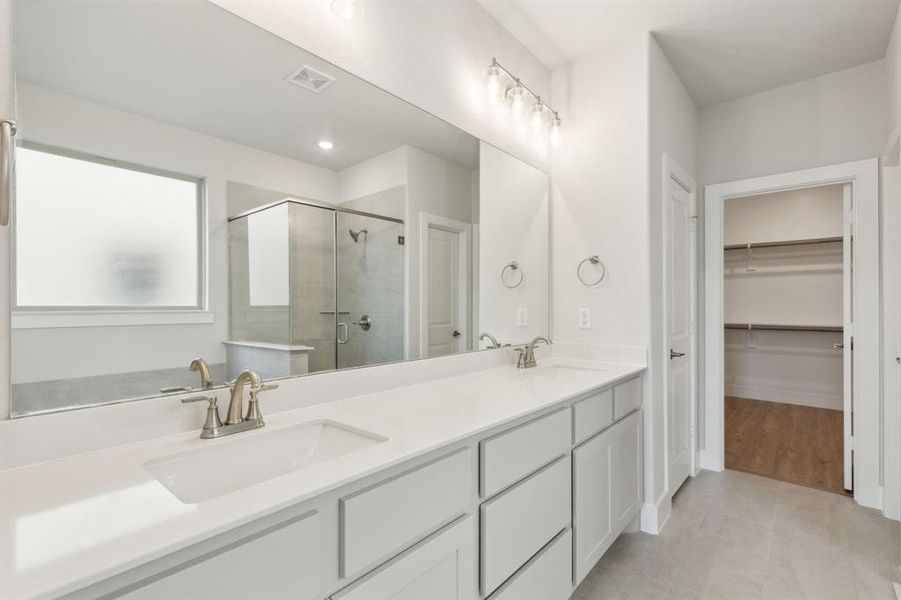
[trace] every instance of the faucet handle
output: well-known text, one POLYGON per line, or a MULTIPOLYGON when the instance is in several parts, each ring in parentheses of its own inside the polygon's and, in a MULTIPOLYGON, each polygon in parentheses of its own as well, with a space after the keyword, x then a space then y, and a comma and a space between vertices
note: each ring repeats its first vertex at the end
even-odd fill
POLYGON ((200 438, 207 439, 217 436, 218 432, 222 425, 218 410, 217 398, 214 396, 205 396, 201 395, 180 399, 183 404, 207 401, 208 405, 206 419, 202 428, 200 438))
POLYGON ((181 401, 184 404, 204 401, 208 401, 210 406, 217 406, 217 401, 216 397, 212 396, 206 396, 200 395, 186 398, 182 398, 181 401))
POLYGON ((248 406, 247 412, 244 418, 245 421, 255 421, 262 425, 263 423, 263 418, 259 406, 258 394, 263 391, 276 389, 280 386, 278 384, 261 384, 250 388, 250 400, 248 406))

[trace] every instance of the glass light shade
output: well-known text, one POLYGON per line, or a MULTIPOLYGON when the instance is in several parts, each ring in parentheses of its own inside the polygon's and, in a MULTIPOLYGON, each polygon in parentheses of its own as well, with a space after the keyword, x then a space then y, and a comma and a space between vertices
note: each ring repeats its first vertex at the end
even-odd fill
POLYGON ((550 128, 550 142, 552 146, 556 147, 560 142, 560 138, 561 120, 555 116, 550 128))
POLYGON ((500 91, 500 71, 498 67, 493 66, 488 69, 486 79, 486 83, 489 102, 493 104, 498 100, 500 91))
POLYGON ((544 109, 540 102, 536 102, 532 109, 531 122, 531 127, 533 134, 540 135, 544 130, 545 124, 544 113, 544 109))
POLYGON ((518 84, 510 88, 507 93, 511 111, 514 117, 518 117, 522 115, 525 107, 525 89, 520 85, 518 84))

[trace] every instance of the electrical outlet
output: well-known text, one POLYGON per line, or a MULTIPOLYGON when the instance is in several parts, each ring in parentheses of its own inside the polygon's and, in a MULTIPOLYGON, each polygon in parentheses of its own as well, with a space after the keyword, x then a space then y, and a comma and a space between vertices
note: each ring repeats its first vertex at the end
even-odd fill
POLYGON ((578 327, 582 329, 587 329, 591 328, 591 320, 590 309, 587 307, 579 307, 578 310, 578 327))
POLYGON ((517 309, 517 326, 522 327, 526 327, 528 324, 528 313, 527 308, 521 307, 517 309))

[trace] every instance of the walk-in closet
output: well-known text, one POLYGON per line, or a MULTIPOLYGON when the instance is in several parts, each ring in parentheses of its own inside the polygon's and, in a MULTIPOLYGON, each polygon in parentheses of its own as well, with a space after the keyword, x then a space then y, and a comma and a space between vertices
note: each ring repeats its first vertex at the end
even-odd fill
POLYGON ((831 185, 737 198, 726 201, 724 216, 724 317, 725 467, 838 493, 853 489, 850 438, 852 411, 850 306, 852 242, 846 214, 850 214, 850 186, 831 185))

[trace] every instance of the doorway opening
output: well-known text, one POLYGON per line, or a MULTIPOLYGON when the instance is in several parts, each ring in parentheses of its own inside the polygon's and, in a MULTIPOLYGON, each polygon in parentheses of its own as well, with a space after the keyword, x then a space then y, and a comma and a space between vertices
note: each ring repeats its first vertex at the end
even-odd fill
MULTIPOLYGON (((726 398, 751 396, 749 381, 726 380, 727 336, 733 352, 741 344, 745 351, 766 349, 773 335, 792 336, 798 346, 802 336, 834 337, 832 342, 818 341, 815 349, 827 355, 834 352, 835 370, 841 368, 842 424, 842 490, 851 490, 858 505, 883 510, 883 492, 880 479, 880 394, 879 193, 878 160, 871 159, 711 185, 705 189, 704 297, 704 430, 700 458, 701 468, 718 471, 726 468, 726 398), (804 232, 803 227, 814 226, 809 216, 785 216, 777 221, 771 238, 731 240, 726 237, 726 211, 730 201, 747 198, 760 203, 766 196, 807 190, 812 195, 818 188, 841 189, 842 212, 841 233, 835 228, 828 233, 804 232), (733 278, 782 280, 803 275, 808 283, 795 293, 776 286, 750 294, 727 280, 727 264, 747 274, 733 278), (823 272, 832 272, 832 290, 837 284, 838 240, 821 240, 808 244, 784 245, 820 237, 841 238, 841 298, 818 287, 814 279, 829 280, 823 272), (833 256, 805 275, 788 259, 810 252, 826 254, 831 243, 833 256), (761 261, 767 251, 781 256, 765 266, 761 261), (763 312, 740 312, 742 302, 759 309, 763 312), (780 242, 772 248, 753 246, 759 242, 780 242), (726 285, 733 287, 727 305, 726 285), (763 304, 749 301, 762 294, 763 304), (745 247, 727 250, 727 246, 740 244, 745 247), (840 305, 842 320, 835 321, 840 305), (790 330, 767 326, 793 326, 790 330), (813 331, 799 331, 805 325, 813 331)), ((790 353, 776 345, 769 362, 783 369, 782 374, 799 375, 796 371, 784 369, 784 365, 803 356, 802 352, 790 353)), ((798 452, 798 440, 770 452, 783 460, 798 452)), ((771 426, 805 418, 797 415, 789 418, 759 417, 771 426)), ((782 393, 783 401, 818 397, 813 393, 790 395, 782 393)), ((758 387, 780 387, 765 379, 749 380, 758 387)), ((762 210, 746 213, 748 222, 761 216, 762 210)), ((837 391, 837 373, 830 371, 832 389, 837 391)), ((750 436, 754 445, 762 446, 760 434, 750 436)), ((818 388, 821 400, 829 386, 818 388)))
POLYGON ((727 199, 723 212, 724 416, 725 467, 837 493, 853 490, 851 427, 853 417, 851 325, 851 218, 851 184, 835 184, 727 199))

